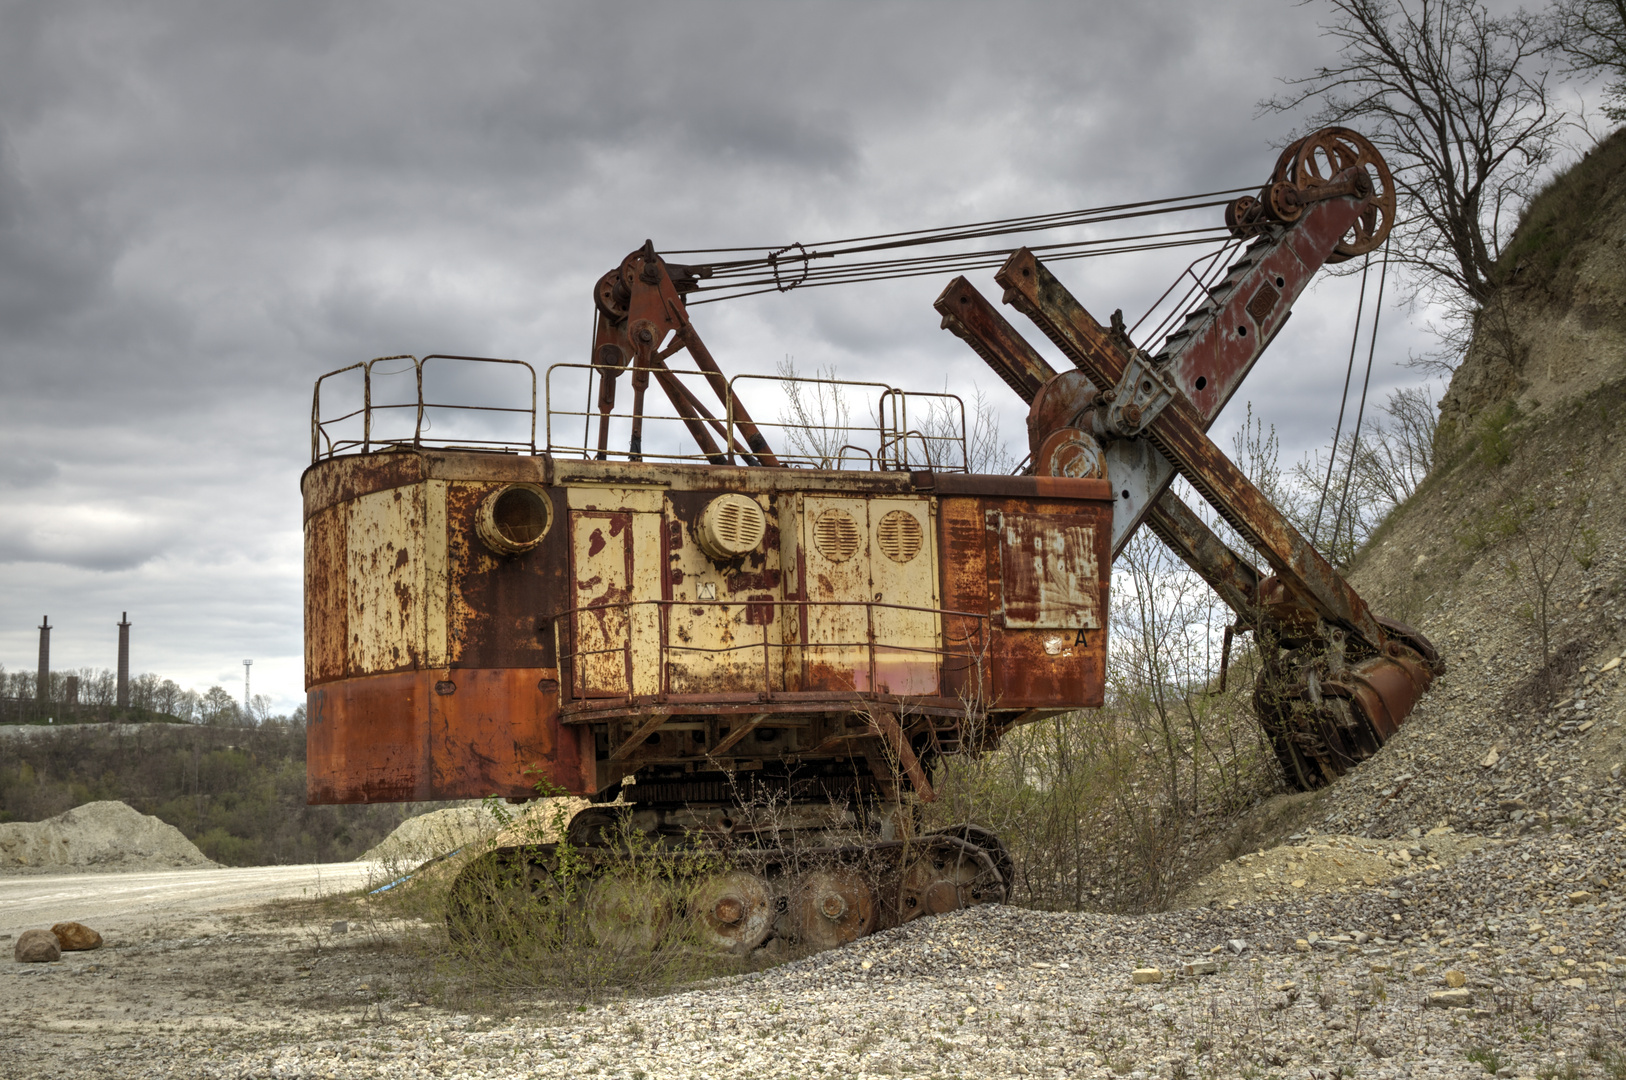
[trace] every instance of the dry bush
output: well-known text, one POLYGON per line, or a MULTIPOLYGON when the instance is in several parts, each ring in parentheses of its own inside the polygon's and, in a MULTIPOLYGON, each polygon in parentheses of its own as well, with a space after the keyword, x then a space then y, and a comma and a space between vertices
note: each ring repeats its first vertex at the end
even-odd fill
POLYGON ((953 758, 941 768, 937 788, 943 798, 923 810, 926 829, 970 820, 1000 834, 1018 868, 1012 902, 1046 909, 1136 911, 1160 909, 1190 880, 1208 847, 1238 814, 1281 787, 1278 766, 1253 717, 1250 695, 1258 665, 1255 653, 1241 638, 1235 646, 1224 692, 1218 686, 1221 635, 1229 614, 1202 582, 1177 565, 1155 539, 1133 540, 1118 560, 1106 705, 1102 709, 1063 714, 1009 732, 997 750, 981 758, 953 758))

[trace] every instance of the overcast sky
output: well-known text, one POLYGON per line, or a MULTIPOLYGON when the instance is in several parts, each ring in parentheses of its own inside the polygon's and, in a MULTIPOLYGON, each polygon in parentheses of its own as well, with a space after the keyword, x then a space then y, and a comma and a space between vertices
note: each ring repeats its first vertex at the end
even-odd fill
MULTIPOLYGON (((1294 121, 1257 110, 1279 76, 1307 72, 1324 58, 1320 7, 1277 0, 1124 4, 533 4, 75 4, 0 4, 0 559, 0 665, 32 668, 41 614, 52 616, 54 668, 114 665, 120 611, 133 621, 132 665, 196 688, 241 686, 241 659, 255 658, 255 686, 285 711, 302 699, 300 474, 309 461, 310 384, 319 373, 378 355, 441 352, 520 358, 539 365, 586 360, 594 280, 649 237, 665 249, 810 241, 1262 183, 1294 121)), ((781 358, 920 389, 983 387, 999 402, 1006 437, 1020 443, 1022 409, 964 345, 940 329, 931 305, 944 277, 765 296, 694 309, 697 322, 725 369, 768 370, 781 358)), ((1279 430, 1288 458, 1326 442, 1336 414, 1354 309, 1353 280, 1324 278, 1245 386, 1215 432, 1226 445, 1245 401, 1279 430)), ((1101 319, 1120 306, 1134 321, 1191 254, 1058 263, 1060 277, 1101 319)), ((1373 397, 1416 377, 1396 362, 1429 346, 1421 316, 1390 307, 1380 336, 1373 397)), ((990 272, 973 279, 997 299, 990 272)))

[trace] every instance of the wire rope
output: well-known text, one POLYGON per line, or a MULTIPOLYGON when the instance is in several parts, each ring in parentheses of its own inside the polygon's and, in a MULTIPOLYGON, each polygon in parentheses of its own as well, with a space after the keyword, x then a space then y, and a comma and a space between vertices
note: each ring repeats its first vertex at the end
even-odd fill
POLYGON ((1346 367, 1346 378, 1340 400, 1340 407, 1329 457, 1326 475, 1321 492, 1312 529, 1311 542, 1312 547, 1318 546, 1320 526, 1338 451, 1341 430, 1345 415, 1350 384, 1352 380, 1353 365, 1358 348, 1358 342, 1364 311, 1364 299, 1370 262, 1370 253, 1363 262, 1357 312, 1354 322, 1349 358, 1346 367))
POLYGON ((1369 352, 1357 416, 1338 515, 1335 519, 1333 535, 1335 542, 1342 522, 1347 504, 1355 459, 1358 452, 1358 441, 1369 385, 1379 324, 1388 263, 1388 254, 1385 248, 1385 256, 1380 273, 1380 282, 1369 341, 1369 352))

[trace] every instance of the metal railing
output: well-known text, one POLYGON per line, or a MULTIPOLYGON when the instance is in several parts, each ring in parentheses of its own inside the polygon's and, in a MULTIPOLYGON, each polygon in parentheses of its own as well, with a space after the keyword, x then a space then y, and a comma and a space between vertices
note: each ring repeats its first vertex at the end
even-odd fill
MULTIPOLYGON (((461 448, 536 453, 537 377, 532 365, 517 360, 432 353, 420 359, 410 355, 380 357, 326 373, 317 380, 313 392, 311 440, 311 458, 313 462, 345 454, 366 454, 404 447, 420 448, 426 445, 441 449, 461 448), (514 406, 470 405, 424 400, 424 368, 432 360, 456 361, 470 364, 509 365, 522 369, 530 375, 530 407, 514 406), (431 409, 451 412, 517 414, 530 418, 526 440, 462 437, 425 442, 425 433, 432 425, 431 409), (414 375, 415 393, 411 401, 376 403, 373 399, 374 366, 395 361, 409 361, 414 375), (322 389, 325 381, 358 369, 362 377, 361 406, 335 416, 322 416, 322 389), (379 435, 375 429, 375 414, 395 415, 402 410, 411 410, 413 420, 410 436, 403 430, 398 434, 379 435), (336 428, 359 417, 361 430, 358 438, 335 432, 336 428)), ((404 369, 379 373, 383 376, 406 374, 404 369)))
POLYGON ((794 701, 865 692, 890 696, 941 696, 945 673, 980 668, 987 641, 988 614, 870 601, 751 600, 737 601, 648 600, 579 606, 554 617, 562 706, 565 712, 620 702, 646 704, 688 699, 722 701, 738 696, 761 702, 794 701), (759 640, 711 647, 673 641, 674 608, 739 611, 729 624, 737 634, 752 626, 760 627, 759 640), (793 650, 822 657, 844 653, 858 662, 833 666, 865 674, 868 691, 841 685, 801 691, 787 690, 786 659, 793 650), (685 694, 673 692, 674 658, 683 655, 718 657, 755 654, 753 677, 740 668, 715 674, 719 686, 685 694), (896 611, 932 617, 935 645, 897 644, 877 639, 876 611, 896 611), (818 609, 864 609, 863 640, 805 640, 811 615, 818 609), (936 671, 930 693, 897 694, 879 690, 882 675, 889 663, 927 660, 936 671), (603 615, 620 613, 620 642, 593 649, 579 648, 578 620, 585 615, 599 620, 599 631, 605 630, 603 615), (618 691, 589 694, 584 667, 595 657, 619 657, 618 691), (653 656, 639 656, 635 609, 654 609, 657 619, 653 656), (637 693, 639 665, 655 664, 655 693, 637 693), (798 617, 797 640, 774 640, 776 630, 782 634, 787 608, 798 617))
MULTIPOLYGON (((775 375, 743 374, 730 378, 720 415, 696 417, 651 406, 661 395, 646 394, 643 410, 615 409, 603 413, 594 407, 594 380, 625 375, 629 369, 611 365, 560 363, 549 366, 544 379, 544 442, 550 454, 587 459, 600 455, 594 426, 607 422, 630 427, 639 420, 643 433, 640 448, 606 446, 602 453, 609 460, 712 461, 690 438, 688 426, 699 422, 716 435, 727 464, 741 464, 749 456, 735 387, 742 382, 764 382, 783 388, 787 401, 796 402, 803 386, 813 387, 814 405, 782 412, 776 421, 754 416, 751 422, 766 437, 779 463, 796 467, 825 469, 970 471, 964 401, 956 394, 906 391, 878 382, 775 375), (844 391, 857 391, 865 400, 855 403, 846 401, 844 391), (570 400, 581 394, 582 405, 575 408, 570 400), (573 373, 586 373, 586 379, 570 380, 573 373), (580 423, 580 442, 575 438, 576 424, 580 423)), ((681 381, 710 379, 706 372, 666 369, 661 372, 681 381)))

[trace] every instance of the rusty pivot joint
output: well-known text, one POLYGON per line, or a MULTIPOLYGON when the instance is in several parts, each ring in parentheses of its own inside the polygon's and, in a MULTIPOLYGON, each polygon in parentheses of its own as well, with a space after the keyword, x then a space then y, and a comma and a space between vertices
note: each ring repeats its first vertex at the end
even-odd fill
POLYGON ((1099 395, 1100 403, 1106 406, 1104 412, 1096 411, 1103 428, 1100 433, 1109 437, 1132 438, 1137 436, 1182 392, 1164 368, 1155 364, 1143 350, 1132 348, 1122 376, 1116 387, 1099 395))

